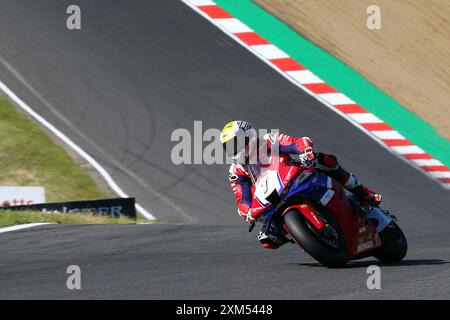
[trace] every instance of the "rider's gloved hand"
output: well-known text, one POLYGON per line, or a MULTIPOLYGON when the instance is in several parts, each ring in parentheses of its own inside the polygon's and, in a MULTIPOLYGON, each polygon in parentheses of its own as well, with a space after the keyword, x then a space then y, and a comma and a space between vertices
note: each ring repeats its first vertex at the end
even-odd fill
POLYGON ((242 217, 247 223, 251 223, 255 221, 255 220, 252 215, 252 211, 250 207, 246 204, 241 204, 239 208, 239 212, 242 217))
POLYGON ((311 139, 308 137, 305 137, 297 139, 297 147, 301 163, 306 166, 314 166, 315 163, 317 159, 316 154, 316 153, 313 148, 313 144, 311 139))
POLYGON ((262 208, 251 208, 246 204, 242 204, 240 208, 240 213, 241 215, 247 223, 251 224, 257 221, 258 219, 262 208))
POLYGON ((316 153, 313 149, 312 147, 306 147, 304 151, 299 155, 301 160, 302 164, 306 166, 314 166, 314 165, 317 160, 316 153))
POLYGON ((247 213, 245 217, 246 222, 250 224, 255 223, 256 221, 256 220, 252 215, 252 210, 250 209, 247 213))

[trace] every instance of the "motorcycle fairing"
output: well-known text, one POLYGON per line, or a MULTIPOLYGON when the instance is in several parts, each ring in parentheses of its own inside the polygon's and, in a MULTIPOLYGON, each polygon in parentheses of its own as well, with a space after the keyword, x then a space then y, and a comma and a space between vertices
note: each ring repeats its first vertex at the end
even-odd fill
POLYGON ((292 196, 297 194, 301 194, 302 198, 307 198, 322 204, 322 205, 326 206, 331 199, 334 195, 334 191, 332 188, 332 179, 324 174, 307 172, 307 177, 302 177, 303 173, 298 176, 294 181, 293 185, 284 198, 286 199, 292 196))

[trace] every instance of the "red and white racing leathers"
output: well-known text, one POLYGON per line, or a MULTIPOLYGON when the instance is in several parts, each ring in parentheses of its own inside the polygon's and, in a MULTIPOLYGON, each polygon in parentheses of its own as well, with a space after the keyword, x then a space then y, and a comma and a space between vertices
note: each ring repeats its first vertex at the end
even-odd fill
MULTIPOLYGON (((279 154, 303 154, 306 152, 311 154, 311 159, 316 170, 320 171, 341 183, 347 189, 352 192, 362 200, 377 206, 381 201, 381 196, 361 185, 356 177, 342 168, 334 155, 317 152, 313 152, 313 144, 310 138, 307 137, 297 138, 278 133, 271 133, 264 135, 263 142, 270 151, 273 145, 277 144, 279 149, 279 154)), ((234 162, 229 169, 229 180, 237 202, 239 215, 249 222, 253 219, 258 220, 263 208, 256 203, 252 203, 253 198, 254 186, 260 169, 263 165, 259 163, 242 165, 234 162)))

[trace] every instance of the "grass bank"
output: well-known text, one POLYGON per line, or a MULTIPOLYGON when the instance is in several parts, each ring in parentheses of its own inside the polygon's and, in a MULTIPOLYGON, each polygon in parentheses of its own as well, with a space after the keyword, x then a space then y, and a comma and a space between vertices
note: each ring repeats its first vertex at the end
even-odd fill
POLYGON ((18 112, 10 102, 0 94, 0 186, 44 186, 46 190, 46 201, 51 202, 85 200, 108 198, 108 194, 97 186, 93 180, 81 167, 87 165, 83 163, 76 163, 63 148, 52 140, 43 129, 29 119, 25 114, 18 112))
POLYGON ((49 222, 69 224, 133 224, 137 221, 126 217, 114 218, 104 216, 89 214, 72 214, 50 213, 46 213, 31 211, 0 211, 0 227, 6 227, 20 224, 49 222))

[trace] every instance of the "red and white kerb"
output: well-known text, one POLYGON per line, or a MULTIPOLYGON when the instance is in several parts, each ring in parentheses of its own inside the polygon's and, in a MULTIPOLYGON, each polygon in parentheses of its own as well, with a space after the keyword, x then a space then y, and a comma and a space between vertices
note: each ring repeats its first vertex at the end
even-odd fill
POLYGON ((218 27, 227 34, 281 74, 286 78, 358 127, 391 152, 413 164, 417 168, 439 182, 446 188, 450 190, 450 169, 442 163, 411 142, 382 120, 366 110, 346 96, 329 85, 284 52, 256 33, 246 25, 234 17, 211 0, 181 0, 218 27))

